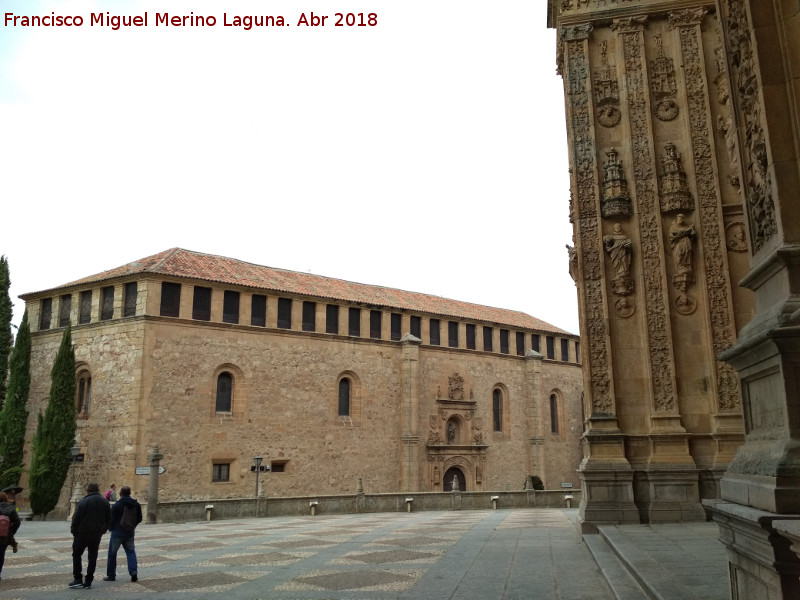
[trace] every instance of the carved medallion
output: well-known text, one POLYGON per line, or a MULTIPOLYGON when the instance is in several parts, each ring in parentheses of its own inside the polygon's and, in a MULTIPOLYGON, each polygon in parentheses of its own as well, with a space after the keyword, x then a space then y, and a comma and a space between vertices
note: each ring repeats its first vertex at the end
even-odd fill
POLYGON ((746 252, 747 250, 746 234, 745 230, 744 223, 740 221, 736 221, 729 224, 726 228, 726 245, 729 250, 735 252, 746 252))

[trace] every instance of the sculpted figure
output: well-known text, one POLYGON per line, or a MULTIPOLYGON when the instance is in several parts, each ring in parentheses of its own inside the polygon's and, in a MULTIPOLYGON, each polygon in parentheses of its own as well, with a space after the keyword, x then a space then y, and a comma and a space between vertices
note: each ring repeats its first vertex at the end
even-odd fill
POLYGON ((628 276, 630 272, 631 257, 632 251, 632 241, 624 233, 620 224, 616 223, 613 227, 612 233, 603 237, 604 248, 610 256, 617 277, 619 278, 628 276))
POLYGON ((677 275, 692 274, 692 244, 696 234, 694 227, 684 221, 684 214, 678 214, 669 229, 669 241, 673 254, 677 275))
POLYGON ((450 421, 447 426, 447 440, 448 444, 453 444, 455 441, 456 427, 454 422, 450 421))

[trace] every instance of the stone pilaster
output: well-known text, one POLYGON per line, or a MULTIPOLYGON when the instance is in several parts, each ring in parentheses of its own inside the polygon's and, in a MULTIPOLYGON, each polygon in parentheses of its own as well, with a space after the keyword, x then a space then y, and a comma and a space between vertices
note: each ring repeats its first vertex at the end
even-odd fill
POLYGON ((403 401, 402 428, 402 438, 403 450, 401 455, 403 462, 401 469, 401 490, 405 492, 418 491, 424 489, 421 479, 422 475, 420 460, 419 413, 419 390, 418 373, 420 340, 410 334, 406 334, 401 340, 402 351, 401 384, 403 401))

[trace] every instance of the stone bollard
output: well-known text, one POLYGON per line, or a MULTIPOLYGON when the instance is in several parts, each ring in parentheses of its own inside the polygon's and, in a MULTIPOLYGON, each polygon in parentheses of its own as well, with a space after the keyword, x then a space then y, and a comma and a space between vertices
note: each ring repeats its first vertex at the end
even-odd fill
POLYGON ((152 451, 149 457, 150 465, 147 512, 147 517, 146 522, 149 524, 157 524, 158 502, 158 485, 160 461, 164 456, 159 451, 158 445, 154 444, 152 451))
POLYGON ((412 504, 414 500, 413 498, 407 497, 409 498, 405 498, 405 500, 407 507, 407 512, 412 512, 412 504))
POLYGON ((316 512, 316 509, 318 505, 318 501, 310 501, 309 504, 311 512, 311 516, 315 516, 316 512))

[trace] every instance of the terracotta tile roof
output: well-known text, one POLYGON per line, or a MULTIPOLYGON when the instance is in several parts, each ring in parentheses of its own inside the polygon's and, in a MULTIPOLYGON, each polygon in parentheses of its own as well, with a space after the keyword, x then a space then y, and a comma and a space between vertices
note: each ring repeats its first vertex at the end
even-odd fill
POLYGON ((352 282, 310 274, 257 265, 234 259, 177 248, 173 248, 125 265, 46 290, 21 296, 24 300, 35 294, 141 274, 155 274, 234 285, 273 292, 284 293, 419 312, 456 318, 502 324, 514 327, 573 336, 570 333, 522 312, 491 307, 426 294, 352 282))

